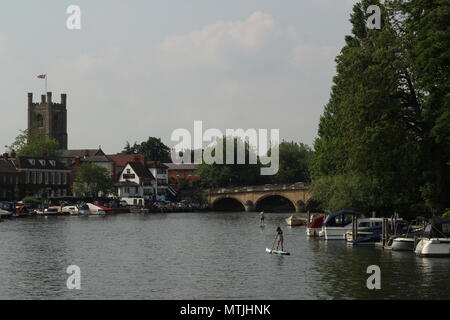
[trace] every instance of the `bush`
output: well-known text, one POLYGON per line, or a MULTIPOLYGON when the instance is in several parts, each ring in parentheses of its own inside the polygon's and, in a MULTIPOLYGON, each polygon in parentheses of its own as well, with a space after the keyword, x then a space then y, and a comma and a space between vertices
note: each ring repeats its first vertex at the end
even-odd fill
POLYGON ((32 197, 26 197, 22 199, 22 202, 26 205, 38 205, 42 203, 43 202, 39 199, 32 197))

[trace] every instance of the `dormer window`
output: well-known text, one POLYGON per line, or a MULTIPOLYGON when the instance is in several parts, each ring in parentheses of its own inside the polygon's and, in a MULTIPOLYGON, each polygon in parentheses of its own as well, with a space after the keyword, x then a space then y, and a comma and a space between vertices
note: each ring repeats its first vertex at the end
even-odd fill
POLYGON ((46 164, 46 161, 44 160, 39 160, 40 164, 43 166, 47 165, 46 164))
POLYGON ((54 167, 56 166, 56 161, 54 160, 49 160, 50 165, 54 167))
POLYGON ((35 164, 35 159, 28 159, 28 161, 33 167, 35 164))

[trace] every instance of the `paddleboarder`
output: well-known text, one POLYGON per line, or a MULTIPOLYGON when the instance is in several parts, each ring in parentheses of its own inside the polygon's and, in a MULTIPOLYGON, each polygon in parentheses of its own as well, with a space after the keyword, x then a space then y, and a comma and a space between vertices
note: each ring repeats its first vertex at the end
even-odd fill
POLYGON ((260 225, 264 225, 264 221, 265 217, 264 215, 264 211, 263 210, 260 214, 260 225))
POLYGON ((277 246, 276 249, 278 250, 281 245, 281 251, 284 251, 284 247, 283 245, 284 239, 283 232, 279 226, 276 231, 276 238, 278 238, 277 246))

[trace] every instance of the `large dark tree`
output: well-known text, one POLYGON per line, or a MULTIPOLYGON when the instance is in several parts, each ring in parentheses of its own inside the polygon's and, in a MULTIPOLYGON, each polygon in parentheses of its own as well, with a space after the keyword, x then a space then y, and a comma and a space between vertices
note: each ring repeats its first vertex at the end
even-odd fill
POLYGON ((272 183, 279 184, 283 184, 299 182, 310 182, 309 163, 312 153, 311 148, 304 144, 293 142, 282 142, 279 146, 279 168, 278 173, 269 178, 272 183))
POLYGON ((312 167, 315 196, 331 209, 347 206, 364 211, 377 211, 385 216, 395 211, 405 214, 420 210, 425 203, 432 211, 442 211, 449 203, 449 109, 449 5, 449 1, 386 1, 384 5, 377 1, 364 0, 354 6, 351 21, 353 25, 353 34, 346 37, 346 44, 337 58, 337 73, 335 77, 330 100, 326 107, 319 126, 319 137, 315 142, 315 153, 312 167), (367 30, 366 25, 367 18, 366 9, 370 4, 378 4, 382 9, 382 30, 367 30))
POLYGON ((148 140, 143 142, 139 144, 135 143, 132 147, 128 141, 124 149, 120 154, 141 154, 145 155, 146 159, 153 161, 159 161, 167 163, 171 162, 171 158, 170 153, 171 152, 170 148, 163 143, 160 138, 150 137, 149 136, 148 140))
MULTIPOLYGON (((261 176, 261 165, 253 149, 248 143, 241 140, 240 138, 225 137, 217 141, 217 145, 222 146, 223 148, 223 164, 214 163, 212 164, 203 163, 198 166, 197 170, 197 174, 202 178, 202 182, 205 187, 213 188, 222 187, 226 187, 249 186, 264 183, 268 181, 268 176, 261 176), (234 149, 234 155, 233 164, 226 164, 227 145, 229 145, 232 144, 234 149), (238 147, 245 149, 245 164, 238 164, 238 147), (257 164, 251 164, 249 160, 251 156, 257 158, 257 164)), ((210 148, 206 148, 204 153, 209 153, 210 148)), ((212 151, 211 154, 214 156, 216 152, 212 151)))

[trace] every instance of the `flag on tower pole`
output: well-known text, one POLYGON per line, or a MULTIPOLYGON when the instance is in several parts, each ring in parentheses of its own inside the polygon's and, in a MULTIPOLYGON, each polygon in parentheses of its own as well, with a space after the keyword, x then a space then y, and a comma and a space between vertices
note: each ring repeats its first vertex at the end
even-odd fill
POLYGON ((37 78, 41 79, 45 79, 45 93, 47 93, 47 74, 40 74, 42 75, 38 75, 37 78))

